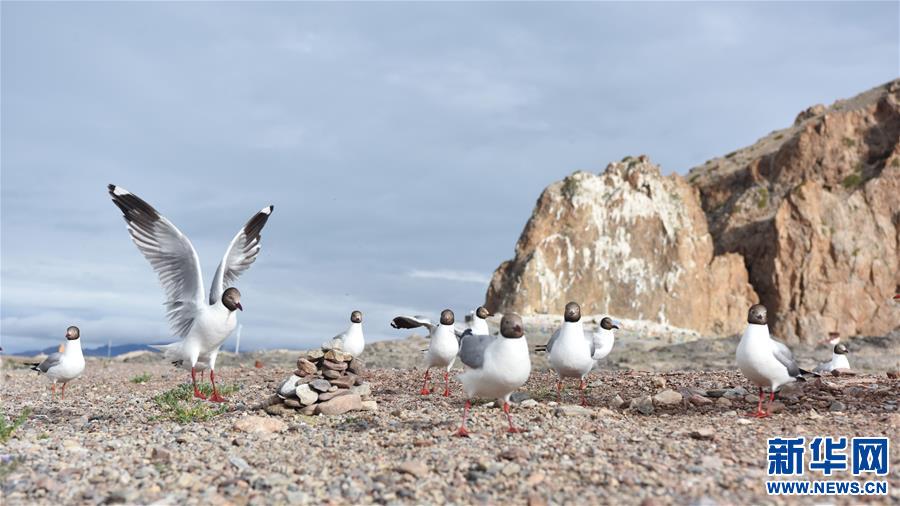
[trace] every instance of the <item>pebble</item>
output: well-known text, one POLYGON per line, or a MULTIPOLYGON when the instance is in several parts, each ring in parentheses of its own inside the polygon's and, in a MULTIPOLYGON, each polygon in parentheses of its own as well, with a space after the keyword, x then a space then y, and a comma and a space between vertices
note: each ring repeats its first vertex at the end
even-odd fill
POLYGON ((834 412, 842 412, 846 410, 846 406, 843 402, 836 400, 831 403, 829 407, 829 411, 834 412))
POLYGON ((609 402, 609 407, 615 409, 621 408, 625 403, 624 399, 619 395, 617 393, 609 402))
POLYGON ((653 413, 655 409, 653 403, 653 399, 649 396, 645 396, 632 399, 629 405, 630 408, 635 410, 644 415, 649 415, 653 413))
POLYGON ((234 424, 233 428, 240 432, 265 434, 282 432, 287 429, 287 425, 282 421, 276 418, 251 415, 238 419, 234 424))
POLYGON ((354 385, 356 379, 356 375, 348 374, 331 380, 331 384, 339 387, 340 388, 349 388, 354 385))
POLYGON ((302 373, 301 376, 305 376, 314 375, 317 371, 316 364, 305 358, 302 357, 297 360, 297 370, 302 373))
POLYGON ((504 450, 498 454, 498 457, 503 460, 522 460, 524 461, 529 459, 530 455, 528 451, 522 448, 518 447, 512 447, 504 450))
POLYGON ((324 379, 317 379, 308 383, 310 388, 319 392, 327 392, 331 386, 330 382, 324 379))
POLYGON ((323 377, 327 378, 329 380, 334 380, 339 378, 342 376, 341 372, 328 369, 326 369, 322 371, 322 373, 323 377))
POLYGON ((716 432, 714 428, 710 427, 703 427, 698 429, 697 429, 690 432, 689 435, 691 438, 701 440, 714 440, 716 432))
POLYGON ((664 390, 656 394, 653 398, 654 404, 661 405, 673 405, 681 403, 684 397, 678 392, 668 389, 670 390, 664 390))
POLYGON ((361 409, 365 411, 377 411, 378 407, 377 401, 373 400, 366 400, 361 402, 361 409))
POLYGON ((328 369, 341 372, 348 368, 348 363, 344 362, 338 362, 331 360, 325 359, 323 362, 323 366, 328 369))
POLYGON ((231 464, 241 472, 246 471, 251 469, 251 467, 243 458, 233 455, 229 455, 228 459, 231 464))
POLYGON ((725 397, 721 397, 716 400, 715 404, 718 406, 726 408, 730 408, 732 405, 732 401, 725 397))
POLYGON ((554 414, 558 417, 563 416, 586 416, 592 414, 592 410, 578 405, 562 405, 557 407, 554 414))
POLYGON ((318 394, 312 390, 309 384, 302 384, 296 388, 296 394, 300 401, 304 406, 308 406, 314 404, 318 399, 318 394))
POLYGON ((713 403, 712 399, 702 396, 696 394, 692 394, 690 398, 690 402, 694 405, 700 406, 705 405, 709 405, 713 403))
POLYGON ((295 392, 298 382, 301 378, 297 375, 293 375, 288 378, 279 386, 277 390, 280 395, 284 397, 297 397, 295 392))
POLYGON ((343 414, 350 411, 362 409, 362 402, 359 395, 353 393, 345 395, 339 396, 325 402, 317 404, 316 413, 330 416, 343 414))
POLYGON ((161 447, 154 447, 151 452, 151 461, 156 462, 162 463, 166 463, 171 462, 171 452, 161 447))
POLYGON ((519 404, 520 407, 525 408, 530 408, 535 407, 539 405, 538 401, 537 401, 533 399, 526 399, 519 404))
POLYGON ((666 379, 660 376, 655 376, 651 379, 651 383, 654 387, 659 388, 665 388, 667 384, 666 379))
POLYGON ((394 469, 399 472, 411 475, 417 478, 421 478, 427 475, 429 471, 428 467, 424 462, 417 460, 403 462, 394 469))

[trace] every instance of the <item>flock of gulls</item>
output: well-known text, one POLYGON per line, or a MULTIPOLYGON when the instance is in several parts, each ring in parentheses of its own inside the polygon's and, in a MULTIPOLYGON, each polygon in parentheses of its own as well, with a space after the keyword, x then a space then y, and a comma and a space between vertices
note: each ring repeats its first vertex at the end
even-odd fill
MULTIPOLYGON (((240 291, 233 285, 258 257, 262 231, 273 211, 271 204, 254 214, 232 239, 217 268, 208 295, 202 278, 199 258, 190 241, 175 225, 145 201, 122 187, 109 184, 108 191, 114 204, 121 210, 132 240, 154 269, 165 292, 168 322, 178 341, 158 348, 169 362, 190 371, 195 397, 215 402, 225 401, 216 386, 215 363, 221 346, 237 325, 237 311, 243 311, 240 291), (207 398, 198 387, 196 373, 203 375, 208 368, 213 393, 207 398)), ((451 310, 443 310, 437 323, 420 316, 397 316, 390 324, 397 329, 427 328, 430 346, 424 351, 425 372, 421 395, 430 394, 429 384, 431 368, 443 369, 444 396, 450 396, 450 371, 458 357, 466 369, 458 376, 466 400, 461 424, 456 435, 468 436, 466 424, 472 398, 497 399, 509 422, 508 432, 521 432, 513 423, 509 408, 509 396, 527 381, 531 371, 531 361, 522 317, 514 313, 503 314, 498 337, 490 334, 486 319, 492 315, 485 307, 479 307, 467 317, 467 328, 460 329, 451 310)), ((833 347, 833 358, 809 372, 799 367, 788 347, 769 335, 766 307, 757 303, 749 309, 747 325, 736 351, 736 362, 743 374, 759 388, 759 403, 752 417, 767 417, 775 393, 781 386, 819 373, 850 368, 846 348, 833 333, 826 342, 833 347), (763 409, 764 389, 770 389, 769 404, 763 409)), ((622 324, 605 316, 593 332, 584 329, 579 303, 571 302, 565 306, 562 324, 545 345, 536 346, 536 351, 547 353, 551 367, 558 374, 557 393, 561 400, 564 378, 578 379, 582 405, 586 405, 587 376, 613 348, 615 332, 622 324)), ((64 348, 32 367, 52 380, 51 397, 55 395, 57 382, 61 384, 64 399, 66 384, 83 373, 85 365, 80 343, 80 330, 73 325, 66 330, 64 348)), ((349 329, 336 337, 344 351, 354 356, 361 354, 365 346, 361 311, 351 312, 349 329)))

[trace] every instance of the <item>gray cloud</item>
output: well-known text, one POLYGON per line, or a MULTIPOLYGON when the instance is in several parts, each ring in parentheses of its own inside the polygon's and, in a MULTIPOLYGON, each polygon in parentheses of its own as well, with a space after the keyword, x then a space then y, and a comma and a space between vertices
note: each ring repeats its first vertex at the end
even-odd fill
POLYGON ((371 338, 399 337, 387 324, 397 312, 432 314, 447 306, 464 313, 482 302, 489 273, 508 257, 541 189, 576 169, 597 171, 626 155, 646 153, 666 170, 680 172, 789 124, 797 112, 811 104, 846 97, 898 76, 897 3, 525 3, 330 4, 314 3, 235 4, 175 3, 5 3, 2 21, 2 91, 0 335, 7 350, 56 344, 65 326, 80 321, 86 343, 161 341, 167 338, 160 289, 148 265, 128 239, 122 220, 104 192, 108 182, 123 185, 155 205, 194 241, 208 281, 229 239, 254 211, 272 202, 277 208, 264 233, 262 256, 239 282, 246 304, 242 349, 319 343, 344 328, 350 309, 364 309, 371 338))

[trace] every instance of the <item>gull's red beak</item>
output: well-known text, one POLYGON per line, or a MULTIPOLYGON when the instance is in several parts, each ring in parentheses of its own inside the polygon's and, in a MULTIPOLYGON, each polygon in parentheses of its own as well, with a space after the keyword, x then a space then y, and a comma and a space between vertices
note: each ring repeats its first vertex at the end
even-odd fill
POLYGON ((893 299, 896 300, 900 300, 900 294, 895 294, 897 295, 894 295, 893 299))
POLYGON ((237 301, 236 306, 239 310, 243 311, 243 308, 240 302, 238 302, 237 301))

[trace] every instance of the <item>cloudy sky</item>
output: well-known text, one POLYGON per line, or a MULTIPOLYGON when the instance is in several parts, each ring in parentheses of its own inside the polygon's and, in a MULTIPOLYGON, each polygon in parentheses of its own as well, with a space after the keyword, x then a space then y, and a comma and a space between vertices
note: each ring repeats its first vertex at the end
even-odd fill
POLYGON ((105 194, 108 182, 124 186, 154 205, 192 239, 208 282, 229 240, 255 211, 271 202, 277 207, 264 232, 262 256, 239 281, 244 303, 242 348, 298 347, 322 341, 343 329, 353 308, 365 311, 368 338, 400 337, 387 323, 397 312, 434 313, 447 306, 462 313, 482 302, 492 269, 513 254, 514 245, 542 188, 575 170, 601 171, 609 161, 644 152, 669 172, 681 172, 790 124, 797 112, 810 105, 852 95, 898 76, 898 3, 673 3, 481 4, 16 3, 2 3, 2 272, 0 296, 2 346, 9 352, 58 344, 68 324, 80 325, 86 346, 167 341, 162 292, 149 266, 128 238, 121 216, 105 194))

